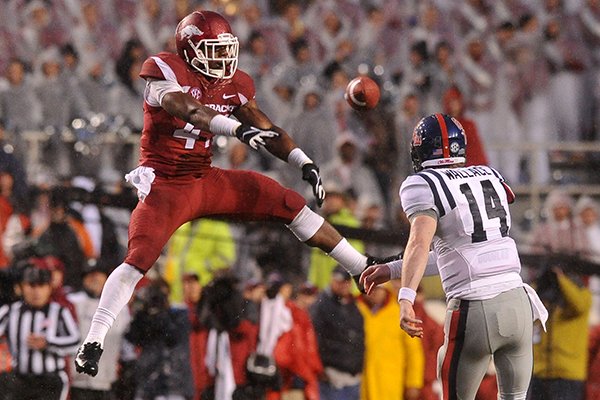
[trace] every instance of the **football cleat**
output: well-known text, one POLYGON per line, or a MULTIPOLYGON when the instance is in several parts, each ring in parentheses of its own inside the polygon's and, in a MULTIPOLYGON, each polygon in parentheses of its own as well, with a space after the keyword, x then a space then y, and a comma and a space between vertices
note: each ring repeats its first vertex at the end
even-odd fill
POLYGON ((97 375, 98 371, 98 367, 99 361, 103 351, 99 343, 97 342, 90 342, 82 345, 78 350, 74 361, 76 370, 79 373, 84 373, 93 377, 97 375))

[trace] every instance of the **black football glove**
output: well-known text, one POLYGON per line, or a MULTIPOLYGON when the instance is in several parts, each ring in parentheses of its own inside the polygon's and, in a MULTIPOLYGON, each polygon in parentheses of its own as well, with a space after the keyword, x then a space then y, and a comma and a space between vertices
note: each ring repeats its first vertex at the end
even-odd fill
MULTIPOLYGON (((389 262, 401 259, 403 254, 401 253, 386 257, 379 257, 371 256, 367 254, 367 259, 365 269, 372 265, 385 264, 389 262)), ((361 293, 365 294, 366 290, 364 286, 360 284, 360 277, 362 273, 355 275, 351 275, 357 287, 361 293)))
POLYGON ((241 141, 256 150, 261 146, 265 146, 265 139, 279 136, 279 133, 270 130, 266 130, 260 129, 252 126, 241 124, 236 130, 236 137, 241 141))
POLYGON ((326 194, 322 184, 322 181, 319 173, 319 169, 314 163, 309 163, 302 166, 302 179, 306 181, 311 185, 313 190, 313 194, 317 202, 318 207, 321 207, 325 198, 326 194))

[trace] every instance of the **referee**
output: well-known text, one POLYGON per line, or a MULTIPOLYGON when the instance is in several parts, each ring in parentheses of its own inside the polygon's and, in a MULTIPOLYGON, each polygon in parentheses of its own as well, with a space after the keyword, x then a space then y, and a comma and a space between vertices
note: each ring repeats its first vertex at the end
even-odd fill
POLYGON ((0 337, 6 336, 11 351, 13 368, 10 377, 7 393, 3 394, 3 399, 54 400, 62 400, 67 398, 68 384, 64 357, 75 353, 80 337, 79 329, 72 315, 68 309, 51 300, 50 271, 37 268, 31 264, 24 268, 21 284, 22 300, 0 307, 0 337))

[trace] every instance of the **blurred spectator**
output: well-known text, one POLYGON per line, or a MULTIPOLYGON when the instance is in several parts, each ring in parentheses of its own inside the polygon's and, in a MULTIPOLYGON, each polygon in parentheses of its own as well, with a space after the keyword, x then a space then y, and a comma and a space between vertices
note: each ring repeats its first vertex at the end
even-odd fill
POLYGON ((7 268, 12 257, 10 250, 8 253, 4 250, 4 237, 8 224, 10 218, 13 214, 12 196, 13 192, 13 186, 14 180, 12 175, 7 171, 0 171, 0 243, 3 245, 0 248, 0 268, 7 268))
POLYGON ((14 142, 18 150, 23 151, 22 147, 24 146, 20 132, 24 130, 33 130, 38 129, 43 121, 41 106, 39 100, 36 96, 32 81, 27 72, 26 64, 22 60, 16 59, 12 59, 9 63, 5 73, 6 78, 8 85, 5 89, 0 90, 0 114, 4 120, 8 131, 15 133, 14 142))
POLYGON ((273 122, 279 126, 286 126, 290 120, 294 115, 296 105, 295 98, 297 89, 297 83, 291 80, 289 76, 278 72, 264 78, 257 90, 262 94, 262 98, 256 99, 266 112, 270 112, 273 117, 273 122))
POLYGON ((15 144, 7 134, 6 130, 5 120, 0 118, 0 170, 8 172, 13 178, 12 192, 13 200, 13 206, 21 205, 25 209, 30 206, 30 197, 25 166, 21 155, 16 153, 15 144))
MULTIPOLYGON (((20 45, 18 49, 19 55, 29 62, 34 62, 36 58, 44 49, 53 45, 62 45, 68 37, 67 32, 60 22, 59 13, 54 4, 39 0, 34 0, 26 3, 24 7, 19 11, 22 16, 21 23, 18 30, 20 45)), ((10 23, 18 23, 19 19, 10 23)))
MULTIPOLYGON (((394 189, 390 189, 396 191, 397 189, 407 176, 413 173, 412 163, 410 156, 412 135, 413 129, 419 121, 425 115, 418 96, 414 92, 409 92, 401 99, 397 107, 399 109, 394 113, 395 143, 397 156, 395 184, 391 185, 394 189)), ((399 197, 394 193, 393 199, 399 197)))
POLYGON ((555 189, 549 193, 544 203, 544 212, 547 220, 534 228, 531 237, 533 250, 540 254, 547 254, 549 253, 579 255, 586 252, 588 248, 586 237, 580 226, 576 222, 573 213, 574 202, 571 196, 562 189, 555 189))
POLYGON ((319 290, 316 286, 309 282, 303 282, 297 289, 296 294, 293 301, 297 307, 308 312, 312 306, 317 300, 319 295, 319 290))
POLYGON ((369 60, 373 64, 381 64, 385 62, 385 50, 381 44, 386 34, 386 16, 383 8, 379 5, 370 4, 365 7, 366 17, 358 27, 356 47, 357 56, 361 60, 369 60))
MULTIPOLYGON (((440 4, 432 2, 426 3, 418 3, 414 4, 415 12, 418 22, 410 31, 410 44, 413 45, 420 42, 419 47, 420 45, 427 55, 431 55, 438 44, 442 41, 448 40, 449 29, 451 28, 447 22, 448 18, 443 18, 440 4)), ((459 28, 465 26, 459 24, 459 28)))
POLYGON ((360 296, 357 303, 364 320, 365 340, 365 358, 361 388, 361 399, 398 399, 419 400, 424 381, 424 376, 425 361, 423 347, 420 339, 411 337, 401 329, 398 323, 400 314, 400 308, 392 293, 390 285, 380 285, 369 295, 360 296))
POLYGON ((317 301, 311 309, 311 315, 317 336, 319 351, 324 369, 324 373, 320 383, 320 400, 358 400, 360 396, 360 389, 365 352, 365 340, 364 321, 351 292, 353 283, 351 277, 342 267, 338 266, 331 274, 329 287, 323 290, 317 301))
POLYGON ((481 165, 488 165, 488 160, 478 133, 478 128, 473 120, 469 118, 465 115, 465 105, 462 93, 455 85, 446 91, 443 95, 443 109, 444 113, 456 118, 460 123, 464 129, 468 144, 466 152, 466 166, 481 165))
POLYGON ((432 70, 431 78, 432 80, 431 97, 429 105, 431 113, 439 112, 443 105, 442 100, 445 93, 452 88, 465 87, 465 77, 455 57, 453 47, 447 42, 444 41, 437 44, 434 55, 431 68, 432 70))
MULTIPOLYGON (((600 119, 600 88, 600 52, 596 51, 591 51, 588 69, 585 73, 585 82, 582 95, 585 100, 582 104, 583 112, 583 124, 587 134, 585 139, 594 139, 596 136, 593 126, 598 126, 600 119)), ((600 1, 596 0, 587 0, 581 4, 581 7, 576 14, 579 21, 579 25, 582 32, 581 39, 586 49, 597 49, 600 45, 600 1)))
POLYGON ((99 204, 98 197, 102 192, 97 188, 97 184, 95 180, 91 178, 83 176, 76 176, 71 179, 71 185, 68 189, 68 195, 72 201, 69 204, 69 212, 74 221, 82 221, 84 230, 88 235, 91 242, 91 252, 87 243, 88 239, 79 235, 81 242, 85 243, 84 250, 86 257, 95 259, 98 264, 105 266, 112 266, 117 264, 120 259, 124 256, 125 251, 118 241, 116 223, 104 213, 104 206, 99 204))
POLYGON ((588 400, 600 398, 600 325, 595 325, 590 329, 589 350, 588 378, 586 384, 586 399, 588 400))
POLYGON ((134 307, 133 318, 125 338, 135 345, 140 347, 139 357, 136 363, 136 398, 145 399, 154 399, 162 396, 168 398, 172 396, 182 398, 189 398, 193 396, 194 390, 190 367, 190 348, 189 344, 190 324, 187 311, 182 308, 174 308, 170 306, 168 298, 169 294, 169 288, 167 283, 159 278, 137 291, 137 301, 134 300, 134 307))
MULTIPOLYGON (((127 329, 130 321, 129 311, 125 309, 117 318, 114 327, 104 340, 111 345, 103 353, 103 359, 104 367, 95 378, 82 374, 76 374, 71 369, 71 400, 103 400, 111 398, 112 385, 117 379, 119 353, 123 336, 127 329)), ((89 265, 84 269, 82 290, 68 295, 67 299, 74 305, 81 332, 89 330, 90 320, 99 302, 100 294, 109 273, 97 265, 89 265)))
MULTIPOLYGON (((337 186, 325 186, 327 196, 322 208, 321 212, 326 220, 332 224, 356 228, 360 227, 360 222, 356 217, 349 206, 349 195, 345 193, 337 186)), ((324 289, 328 286, 331 279, 331 273, 337 265, 337 263, 320 250, 312 250, 311 255, 308 276, 308 280, 320 289, 324 289)), ((348 241, 360 252, 364 254, 364 242, 354 239, 348 241)))
MULTIPOLYGON (((575 213, 577 218, 577 222, 583 229, 588 247, 584 256, 597 263, 600 262, 600 210, 595 200, 587 196, 582 196, 577 202, 575 206, 575 213)), ((592 274, 589 278, 589 288, 592 294, 592 309, 590 313, 590 324, 595 325, 600 323, 600 277, 592 274)))
POLYGON ((82 68, 83 73, 79 83, 79 88, 83 93, 85 102, 87 103, 92 114, 99 114, 108 115, 110 111, 110 88, 113 82, 113 77, 111 76, 107 66, 100 61, 86 63, 82 68))
MULTIPOLYGON (((301 111, 289 120, 289 130, 293 138, 297 145, 311 155, 311 159, 318 165, 323 165, 332 160, 335 156, 335 141, 338 134, 334 119, 333 111, 323 101, 324 94, 317 87, 313 87, 300 91, 298 102, 302 102, 301 111)), ((307 196, 306 187, 297 178, 298 170, 286 164, 281 164, 281 171, 286 186, 295 189, 300 193, 304 193, 306 198, 311 199, 307 196)))
MULTIPOLYGON (((254 77, 258 82, 262 82, 263 77, 267 75, 271 71, 272 65, 268 52, 267 53, 268 47, 265 38, 261 32, 256 30, 251 32, 247 40, 247 45, 248 51, 241 53, 239 57, 239 64, 249 75, 254 77)), ((239 30, 235 30, 239 34, 239 30)))
POLYGON ((49 134, 48 139, 44 146, 42 161, 45 165, 52 166, 60 176, 67 176, 72 173, 71 166, 72 146, 64 141, 62 137, 62 131, 70 124, 74 117, 84 116, 77 113, 78 106, 74 103, 76 97, 71 91, 72 87, 66 74, 62 74, 62 66, 60 62, 60 56, 57 48, 51 48, 44 51, 39 58, 41 65, 40 75, 35 87, 35 93, 41 105, 42 119, 49 134))
POLYGON ((31 265, 25 265, 20 286, 22 290, 23 300, 0 307, 0 336, 6 335, 12 355, 14 369, 11 373, 10 386, 5 393, 8 399, 37 399, 41 400, 66 399, 69 388, 68 378, 65 369, 65 356, 75 353, 80 336, 78 327, 71 313, 65 308, 51 300, 50 272, 31 265))
POLYGON ((199 394, 201 391, 200 381, 201 381, 200 375, 203 361, 194 355, 202 352, 202 343, 201 327, 199 315, 199 305, 202 294, 202 287, 199 281, 198 275, 194 273, 185 273, 182 277, 182 286, 183 300, 188 312, 188 316, 191 328, 189 340, 190 350, 190 354, 191 372, 194 383, 194 393, 199 394))
POLYGON ((76 113, 77 105, 73 103, 75 99, 68 81, 68 74, 64 74, 61 57, 58 48, 53 47, 45 50, 39 57, 40 67, 40 76, 36 83, 36 95, 41 103, 42 109, 42 116, 44 125, 52 127, 59 133, 64 128, 68 126, 74 117, 83 115, 76 113), (62 99, 58 103, 57 99, 62 99))
POLYGON ((408 59, 402 72, 401 85, 403 93, 412 92, 417 96, 425 111, 434 107, 434 105, 430 105, 430 93, 432 82, 432 70, 429 61, 429 55, 427 49, 427 44, 422 40, 411 45, 408 59))
POLYGON ((556 267, 546 269, 537 280, 536 290, 549 311, 549 318, 547 324, 547 332, 542 332, 538 325, 534 325, 534 367, 530 390, 530 400, 541 400, 564 399, 583 400, 585 393, 585 384, 588 374, 589 329, 588 327, 589 313, 591 306, 591 295, 588 289, 583 286, 580 277, 565 274, 562 270, 556 267))
POLYGON ((337 152, 336 158, 322 166, 321 171, 321 175, 324 182, 331 182, 336 184, 342 192, 352 191, 360 204, 384 204, 383 197, 372 170, 365 166, 362 161, 362 153, 357 139, 351 132, 343 132, 335 141, 337 152))
POLYGON ((143 125, 143 113, 140 104, 143 104, 143 97, 145 86, 144 80, 139 78, 139 74, 144 57, 144 48, 138 40, 130 40, 125 43, 123 51, 116 63, 116 82, 110 89, 110 115, 114 118, 120 115, 124 120, 123 124, 135 132, 141 132, 143 125))
POLYGON ((465 72, 466 76, 466 86, 464 87, 465 97, 468 101, 467 107, 476 126, 482 129, 480 139, 482 140, 484 148, 489 148, 492 144, 495 138, 495 133, 493 129, 494 95, 496 74, 497 67, 488 51, 482 38, 478 33, 473 32, 466 37, 465 44, 465 48, 460 61, 465 72))
POLYGON ((548 135, 548 139, 555 141, 577 141, 582 139, 581 128, 581 113, 583 74, 585 68, 586 56, 579 37, 573 32, 568 30, 568 19, 564 14, 549 20, 544 27, 544 33, 545 39, 543 47, 543 53, 548 64, 550 73, 549 86, 550 95, 549 99, 551 123, 554 128, 548 135))
POLYGON ((494 99, 494 113, 492 126, 484 127, 480 126, 479 129, 492 129, 494 133, 493 147, 487 149, 490 160, 490 165, 503 171, 504 178, 510 183, 519 183, 526 175, 521 172, 521 160, 524 154, 516 149, 506 148, 506 143, 512 143, 522 139, 524 134, 522 126, 522 116, 518 114, 519 103, 524 100, 519 98, 520 92, 519 85, 511 84, 518 80, 519 72, 517 65, 517 53, 515 27, 511 22, 503 22, 496 30, 493 37, 487 43, 490 53, 498 64, 496 79, 497 80, 494 99))
POLYGON ((298 38, 290 43, 292 58, 285 66, 283 72, 286 75, 294 82, 302 86, 314 85, 320 72, 321 67, 319 60, 315 60, 310 49, 309 44, 305 38, 298 38))
MULTIPOLYGON (((81 60, 83 70, 89 71, 93 68, 110 68, 110 66, 121 50, 121 43, 118 39, 118 27, 114 25, 112 20, 103 15, 100 4, 93 1, 81 1, 81 17, 76 20, 77 22, 74 28, 72 36, 73 44, 81 60)), ((97 112, 104 111, 91 107, 97 112)), ((87 94, 89 99, 93 94, 87 94)))
MULTIPOLYGON (((293 290, 292 284, 276 273, 270 275, 267 279, 268 286, 266 292, 268 297, 273 295, 279 285, 279 290, 276 296, 281 296, 292 317, 292 325, 290 330, 280 336, 274 350, 274 358, 280 370, 282 379, 281 392, 281 398, 301 398, 307 400, 319 400, 319 390, 318 377, 322 374, 323 368, 318 349, 316 334, 308 312, 297 305, 290 297, 293 290)), ((278 398, 277 394, 267 395, 269 400, 278 398)), ((261 307, 261 318, 264 311, 261 307)), ((263 299, 261 306, 266 304, 263 299)))
POLYGON ((243 309, 245 301, 237 287, 237 279, 227 276, 217 278, 204 288, 199 307, 200 322, 202 327, 200 332, 202 343, 201 352, 192 355, 199 360, 201 372, 197 377, 200 383, 201 393, 196 393, 203 399, 230 399, 234 392, 242 399, 246 398, 251 399, 264 395, 264 389, 251 385, 247 378, 246 371, 246 364, 249 356, 256 350, 258 334, 258 326, 245 318, 243 309))
POLYGON ((134 24, 135 33, 144 46, 148 54, 156 54, 163 50, 160 45, 161 41, 159 39, 162 29, 173 28, 172 24, 176 23, 176 21, 169 20, 164 5, 158 0, 144 0, 137 3, 137 9, 134 24))
MULTIPOLYGON (((517 106, 517 111, 520 116, 524 134, 528 141, 536 146, 528 161, 534 165, 529 165, 529 178, 532 183, 550 183, 551 176, 547 150, 543 147, 548 141, 548 133, 552 131, 549 103, 548 83, 549 75, 548 66, 542 54, 542 34, 538 18, 532 14, 524 14, 519 18, 518 31, 515 46, 515 64, 517 68, 516 80, 518 84, 515 99, 517 106)), ((478 124, 483 127, 488 124, 478 124)))
POLYGON ((200 219, 182 225, 173 235, 168 246, 165 276, 171 287, 171 302, 182 303, 182 296, 181 277, 186 273, 193 273, 197 275, 201 286, 207 285, 214 277, 228 272, 236 259, 236 247, 229 224, 223 221, 208 219, 200 219))
POLYGON ((89 236, 82 223, 69 216, 67 212, 68 208, 66 194, 59 188, 52 190, 50 197, 50 223, 47 228, 40 235, 38 241, 38 245, 44 249, 48 249, 46 255, 52 255, 56 257, 64 263, 65 271, 64 284, 74 290, 79 290, 81 287, 81 274, 85 261, 93 255, 93 250, 89 236))

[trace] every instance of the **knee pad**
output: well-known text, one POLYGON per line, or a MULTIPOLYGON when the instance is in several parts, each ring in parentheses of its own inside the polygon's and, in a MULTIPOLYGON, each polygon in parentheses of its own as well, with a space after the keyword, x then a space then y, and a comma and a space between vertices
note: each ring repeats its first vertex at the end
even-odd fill
POLYGON ((290 224, 286 225, 300 241, 304 242, 310 239, 317 232, 324 222, 324 218, 311 210, 306 206, 304 206, 292 221, 290 224))

